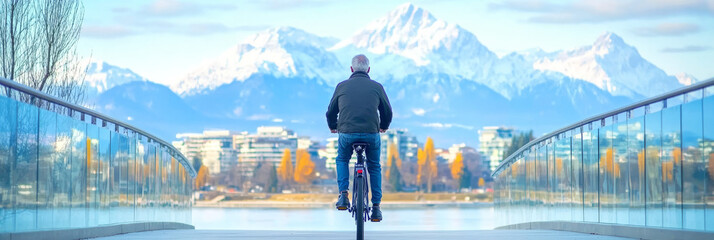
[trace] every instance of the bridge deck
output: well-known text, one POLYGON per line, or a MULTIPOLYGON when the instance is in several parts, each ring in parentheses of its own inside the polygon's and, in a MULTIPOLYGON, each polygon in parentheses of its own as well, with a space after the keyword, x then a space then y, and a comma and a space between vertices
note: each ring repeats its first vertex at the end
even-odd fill
MULTIPOLYGON (((556 240, 560 239, 575 240, 623 240, 627 238, 605 236, 558 231, 546 230, 484 230, 480 231, 420 231, 414 232, 392 231, 378 231, 365 233, 365 239, 399 239, 420 240, 424 239, 455 240, 475 239, 482 240, 522 240, 526 239, 539 240, 556 240)), ((329 239, 354 239, 354 232, 328 232, 306 231, 259 231, 237 230, 163 230, 126 234, 100 238, 97 240, 155 240, 153 239, 164 240, 203 239, 207 240, 218 239, 216 240, 229 239, 256 239, 260 240, 275 239, 296 239, 300 240, 329 239)))

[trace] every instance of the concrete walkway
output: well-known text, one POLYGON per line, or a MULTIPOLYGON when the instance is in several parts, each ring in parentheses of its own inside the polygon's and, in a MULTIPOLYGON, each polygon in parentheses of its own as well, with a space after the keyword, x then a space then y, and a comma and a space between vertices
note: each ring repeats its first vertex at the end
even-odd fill
MULTIPOLYGON (((287 239, 308 240, 327 239, 331 240, 344 239, 355 239, 355 232, 327 232, 305 231, 252 231, 230 230, 163 230, 125 234, 96 239, 101 240, 155 240, 174 240, 203 239, 207 240, 250 239, 264 240, 271 239, 287 239)), ((483 230, 481 231, 420 231, 412 232, 388 231, 366 232, 365 239, 386 239, 390 240, 397 239, 420 240, 432 239, 445 240, 464 240, 468 239, 489 240, 557 240, 561 239, 566 240, 623 240, 628 238, 623 238, 557 231, 545 230, 483 230)))

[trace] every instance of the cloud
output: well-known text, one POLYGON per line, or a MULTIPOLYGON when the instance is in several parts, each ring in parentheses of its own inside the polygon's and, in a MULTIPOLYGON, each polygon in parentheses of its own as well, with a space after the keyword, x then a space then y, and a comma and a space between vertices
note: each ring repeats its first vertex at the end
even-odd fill
POLYGON ((83 29, 83 36, 93 38, 121 38, 135 35, 154 34, 171 34, 191 36, 200 36, 239 31, 253 31, 267 29, 269 26, 264 25, 247 25, 233 26, 218 22, 188 20, 175 17, 190 17, 198 15, 204 15, 216 11, 227 11, 236 9, 236 5, 226 4, 220 4, 210 1, 192 2, 177 0, 156 0, 139 8, 117 7, 110 10, 115 14, 114 24, 104 25, 92 25, 88 26, 83 29))
POLYGON ((176 0, 158 0, 146 6, 142 9, 142 13, 154 15, 159 16, 177 16, 192 13, 191 8, 193 4, 191 4, 176 0))
POLYGON ((154 20, 150 20, 142 23, 134 24, 135 27, 143 29, 145 33, 163 33, 192 36, 200 36, 221 33, 239 31, 261 30, 267 28, 268 26, 257 25, 253 26, 228 26, 222 23, 213 22, 193 23, 180 23, 154 20))
POLYGON ((497 3, 492 3, 488 6, 495 10, 509 10, 535 13, 536 15, 529 18, 528 20, 533 22, 548 23, 570 23, 601 22, 631 19, 654 18, 660 18, 678 15, 689 15, 694 14, 714 17, 714 0, 672 0, 668 1, 664 0, 582 0, 564 1, 526 0, 510 0, 497 3))
POLYGON ((693 52, 698 52, 707 51, 711 49, 711 48, 707 46, 693 45, 688 45, 690 46, 679 47, 675 47, 665 48, 661 50, 662 52, 671 53, 693 52))
POLYGON ((416 108, 412 109, 412 111, 415 115, 420 116, 424 116, 425 112, 426 113, 425 109, 421 108, 416 108))
POLYGON ((238 31, 246 31, 261 30, 270 27, 265 25, 243 26, 238 26, 230 27, 232 26, 227 26, 221 23, 192 23, 182 26, 175 26, 177 31, 171 31, 174 33, 189 35, 207 35, 217 33, 229 32, 238 31))
POLYGON ((327 4, 331 3, 331 1, 321 0, 269 0, 265 1, 255 1, 260 3, 264 9, 273 10, 282 10, 298 8, 306 7, 310 7, 323 6, 327 4))
POLYGON ((451 128, 453 127, 460 128, 468 130, 472 130, 476 129, 472 126, 470 126, 459 124, 445 123, 441 123, 435 122, 433 123, 425 123, 421 125, 424 127, 438 128, 441 129, 451 128))
POLYGON ((203 36, 222 33, 241 31, 252 31, 265 29, 269 27, 265 25, 237 26, 228 26, 224 24, 214 22, 192 23, 179 23, 156 20, 147 20, 124 21, 124 25, 93 25, 85 26, 82 31, 82 36, 92 38, 102 38, 107 39, 120 38, 144 34, 170 34, 190 36, 203 36))
POLYGON ((155 0, 152 4, 144 5, 138 13, 144 16, 166 17, 170 17, 192 15, 196 15, 201 14, 208 10, 232 10, 236 8, 236 6, 227 4, 218 4, 210 3, 210 1, 202 1, 201 4, 197 4, 178 0, 155 0))
POLYGON ((82 37, 97 38, 120 38, 130 36, 137 34, 136 31, 123 26, 115 25, 102 26, 100 25, 86 25, 82 27, 82 31, 81 33, 82 37))
POLYGON ((247 120, 257 121, 264 120, 269 120, 273 117, 271 115, 267 114, 255 114, 248 117, 247 116, 247 120))
POLYGON ((560 6, 541 0, 528 0, 530 1, 522 0, 510 0, 508 1, 504 1, 500 3, 493 3, 489 4, 489 7, 496 10, 504 9, 511 10, 530 12, 545 12, 552 11, 556 8, 560 8, 560 6))
POLYGON ((436 123, 426 123, 421 125, 425 127, 440 128, 451 128, 452 126, 452 124, 436 123))
POLYGON ((233 110, 233 115, 237 117, 240 117, 242 115, 243 111, 242 107, 239 106, 237 107, 233 110))
POLYGON ((640 36, 650 37, 651 36, 678 36, 695 33, 700 31, 699 26, 695 24, 685 23, 662 23, 656 26, 652 27, 646 27, 636 28, 631 31, 640 36))

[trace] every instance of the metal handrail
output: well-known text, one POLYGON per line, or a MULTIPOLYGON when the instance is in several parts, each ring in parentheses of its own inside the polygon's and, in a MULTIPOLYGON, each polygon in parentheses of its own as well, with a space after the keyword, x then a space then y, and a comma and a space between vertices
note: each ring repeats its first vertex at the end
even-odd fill
POLYGON ((102 120, 130 130, 146 137, 170 149, 172 156, 182 163, 192 177, 196 177, 197 173, 196 171, 188 161, 185 156, 172 145, 157 137, 149 133, 123 122, 85 107, 69 103, 63 100, 36 90, 27 86, 2 77, 0 77, 0 85, 28 94, 32 96, 67 108, 102 120))
POLYGON ((567 126, 536 139, 528 143, 509 156, 503 161, 499 165, 490 176, 494 177, 512 163, 512 161, 524 151, 537 144, 559 135, 596 121, 600 121, 610 117, 661 101, 684 94, 709 87, 714 85, 714 78, 710 78, 710 79, 693 84, 659 96, 643 100, 639 102, 605 113, 597 115, 567 126))

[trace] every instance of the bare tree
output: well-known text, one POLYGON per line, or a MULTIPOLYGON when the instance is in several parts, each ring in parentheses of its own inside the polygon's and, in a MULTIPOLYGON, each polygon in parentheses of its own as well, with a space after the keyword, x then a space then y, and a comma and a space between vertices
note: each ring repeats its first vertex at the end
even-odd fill
MULTIPOLYGON (((30 27, 34 18, 31 9, 31 2, 23 0, 2 0, 0 7, 0 65, 2 76, 9 79, 17 79, 19 74, 24 73, 29 64, 29 57, 32 45, 26 44, 31 42, 30 37, 30 27)), ((10 88, 6 88, 6 95, 11 96, 10 88)))
MULTIPOLYGON (((84 73, 87 65, 76 55, 76 44, 79 39, 84 15, 84 8, 80 0, 2 0, 0 31, 0 52, 2 56, 2 76, 63 99, 72 103, 81 104, 84 100, 84 73)), ((12 93, 6 89, 6 93, 9 97, 12 93)))

